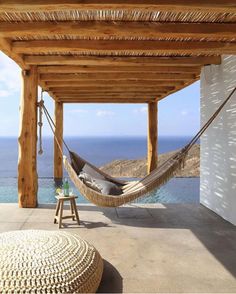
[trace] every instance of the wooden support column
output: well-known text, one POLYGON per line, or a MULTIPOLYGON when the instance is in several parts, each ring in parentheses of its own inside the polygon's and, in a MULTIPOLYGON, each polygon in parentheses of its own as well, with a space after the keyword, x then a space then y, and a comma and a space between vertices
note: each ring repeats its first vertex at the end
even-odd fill
POLYGON ((55 126, 55 132, 56 138, 54 138, 54 179, 57 180, 61 180, 63 177, 63 157, 60 149, 64 150, 63 149, 63 144, 62 140, 63 136, 63 104, 64 103, 55 101, 55 126), (59 143, 60 147, 58 146, 57 139, 59 143))
POLYGON ((157 108, 157 102, 151 102, 149 103, 148 104, 148 133, 147 152, 147 172, 148 174, 156 168, 158 159, 157 156, 157 140, 158 136, 157 123, 158 125, 157 118, 158 113, 157 108))
POLYGON ((38 178, 37 171, 37 103, 38 85, 38 81, 37 66, 32 66, 27 70, 22 70, 22 92, 20 106, 20 123, 19 138, 18 140, 19 144, 18 167, 18 197, 19 207, 30 208, 36 207, 37 205, 38 178))

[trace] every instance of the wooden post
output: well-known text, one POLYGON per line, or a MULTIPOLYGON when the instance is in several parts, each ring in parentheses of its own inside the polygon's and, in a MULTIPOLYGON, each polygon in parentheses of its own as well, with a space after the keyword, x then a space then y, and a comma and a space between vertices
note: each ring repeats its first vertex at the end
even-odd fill
POLYGON ((157 102, 152 102, 148 103, 148 130, 147 159, 147 172, 148 174, 156 168, 158 159, 157 156, 157 132, 158 134, 157 127, 157 116, 158 112, 157 107, 157 102))
POLYGON ((18 197, 19 207, 32 208, 37 206, 38 175, 37 174, 37 103, 38 85, 38 81, 37 66, 32 66, 27 70, 22 70, 22 91, 20 107, 20 123, 19 138, 18 140, 19 144, 18 167, 18 197))
POLYGON ((56 125, 55 131, 56 139, 55 137, 54 140, 54 179, 60 181, 63 177, 63 156, 62 156, 60 148, 63 150, 63 144, 62 140, 63 136, 63 104, 64 103, 55 101, 55 127, 56 125), (58 145, 56 138, 58 139, 58 140, 60 147, 58 145))

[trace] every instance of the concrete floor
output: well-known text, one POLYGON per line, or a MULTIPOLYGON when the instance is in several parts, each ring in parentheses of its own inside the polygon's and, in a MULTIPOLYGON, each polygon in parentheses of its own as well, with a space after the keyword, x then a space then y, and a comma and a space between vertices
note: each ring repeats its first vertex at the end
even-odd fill
MULTIPOLYGON (((98 249, 105 261, 105 267, 102 282, 98 291, 107 293, 130 292, 189 293, 236 293, 236 228, 207 209, 200 205, 164 204, 155 205, 133 205, 116 209, 100 208, 90 205, 82 205, 78 207, 82 225, 79 227, 68 219, 66 223, 66 227, 61 229, 73 232, 77 232, 85 239, 90 242, 98 249)), ((58 226, 53 224, 54 206, 46 205, 36 209, 20 209, 14 204, 0 204, 0 231, 35 229, 58 230, 58 226)))

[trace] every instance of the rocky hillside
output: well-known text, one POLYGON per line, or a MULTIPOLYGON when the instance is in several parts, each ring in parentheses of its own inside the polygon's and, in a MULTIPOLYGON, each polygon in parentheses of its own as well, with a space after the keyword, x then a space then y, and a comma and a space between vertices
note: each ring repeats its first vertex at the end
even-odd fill
MULTIPOLYGON (((138 159, 136 160, 116 160, 109 163, 102 167, 101 168, 103 171, 115 177, 136 177, 140 178, 145 176, 147 168, 146 167, 146 159, 138 159)), ((199 170, 200 150, 200 146, 196 144, 191 150, 188 155, 186 163, 185 168, 178 173, 177 176, 182 177, 199 177, 199 170)), ((167 159, 177 151, 176 151, 163 154, 159 155, 158 163, 160 164, 167 159)))

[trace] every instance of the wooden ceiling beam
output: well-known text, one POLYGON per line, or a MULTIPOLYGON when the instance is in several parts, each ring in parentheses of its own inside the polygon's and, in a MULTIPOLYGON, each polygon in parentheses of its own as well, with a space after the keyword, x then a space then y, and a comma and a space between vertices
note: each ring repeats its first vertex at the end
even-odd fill
POLYGON ((173 89, 167 92, 169 93, 162 95, 162 96, 157 98, 156 101, 159 101, 165 98, 170 95, 175 93, 176 92, 177 92, 182 89, 185 88, 190 85, 196 82, 198 80, 197 79, 193 80, 185 82, 186 83, 182 86, 178 86, 174 88, 176 89, 173 89))
POLYGON ((132 57, 124 56, 116 57, 106 56, 105 58, 102 56, 78 56, 64 55, 66 56, 52 55, 45 56, 39 55, 34 55, 32 56, 28 55, 24 55, 24 60, 26 64, 33 65, 61 65, 100 66, 136 66, 140 67, 151 66, 198 66, 212 64, 221 64, 221 56, 202 56, 174 57, 142 57, 144 56, 132 57))
POLYGON ((131 87, 156 87, 156 88, 164 86, 166 87, 170 87, 178 85, 184 85, 183 81, 168 80, 162 81, 150 81, 140 79, 140 80, 136 81, 122 80, 123 81, 114 80, 110 80, 109 83, 105 80, 93 81, 46 81, 44 85, 48 88, 57 87, 61 88, 68 87, 78 88, 83 87, 104 87, 104 86, 108 88, 111 87, 126 87, 124 88, 131 87))
POLYGON ((40 75, 40 79, 44 81, 82 81, 86 80, 91 81, 95 81, 104 80, 108 82, 110 80, 123 80, 127 81, 127 80, 131 81, 144 80, 167 80, 180 81, 184 80, 193 79, 197 76, 196 75, 189 73, 174 73, 176 74, 168 73, 131 73, 133 74, 127 73, 107 73, 109 74, 101 73, 94 73, 72 74, 53 74, 49 73, 51 74, 42 74, 40 75))
POLYGON ((138 104, 151 102, 155 102, 157 100, 155 99, 151 99, 147 98, 141 99, 120 99, 118 98, 110 100, 108 99, 90 99, 86 98, 82 99, 83 98, 77 99, 70 99, 70 100, 58 98, 56 100, 63 103, 87 103, 85 104, 100 103, 112 104, 114 103, 119 104, 117 103, 124 104, 138 104))
POLYGON ((70 92, 89 91, 93 92, 94 91, 118 91, 116 90, 123 91, 139 91, 143 92, 148 91, 166 91, 171 90, 175 88, 175 86, 158 86, 154 87, 150 86, 150 87, 145 86, 133 87, 128 86, 123 87, 119 86, 107 87, 104 86, 100 87, 94 86, 92 87, 86 86, 82 87, 76 87, 78 88, 70 87, 47 87, 50 91, 55 92, 59 92, 63 91, 70 92))
POLYGON ((38 66, 38 69, 39 73, 105 73, 112 72, 110 73, 119 72, 130 72, 134 73, 147 72, 153 73, 154 72, 169 73, 167 72, 174 73, 195 73, 200 72, 200 66, 190 67, 192 66, 180 66, 182 65, 176 66, 145 66, 147 67, 139 66, 80 66, 66 65, 62 66, 58 65, 59 66, 38 66))
POLYGON ((72 94, 70 95, 85 94, 109 94, 111 93, 118 94, 122 93, 127 94, 139 93, 143 95, 143 94, 148 93, 152 94, 157 93, 165 93, 169 91, 167 90, 153 90, 155 89, 148 90, 144 91, 146 90, 141 91, 137 90, 131 90, 127 91, 127 90, 118 89, 116 90, 104 90, 100 91, 92 90, 94 91, 89 90, 77 91, 56 91, 51 91, 57 95, 65 95, 72 94))
POLYGON ((29 68, 29 65, 24 62, 23 56, 12 51, 12 44, 10 40, 4 38, 0 38, 0 50, 6 55, 18 64, 21 68, 25 70, 29 68))
MULTIPOLYGON (((14 53, 12 50, 12 42, 9 40, 4 38, 0 38, 0 50, 15 62, 19 65, 22 70, 27 70, 29 69, 29 65, 25 63, 25 62, 22 55, 20 54, 14 53)), ((39 81, 39 86, 43 88, 45 87, 45 83, 41 81, 39 81)), ((49 95, 53 98, 54 98, 52 92, 50 91, 48 91, 49 95)))
POLYGON ((90 102, 94 101, 98 101, 98 100, 102 102, 112 103, 114 101, 119 100, 120 103, 133 101, 137 102, 141 102, 149 100, 153 101, 157 101, 158 99, 159 98, 155 96, 147 97, 132 97, 120 96, 122 97, 116 96, 106 96, 108 97, 100 96, 95 97, 91 96, 87 96, 81 97, 83 96, 77 97, 63 97, 59 96, 61 97, 57 97, 57 99, 70 102, 70 101, 74 101, 74 102, 83 100, 86 101, 90 102))
POLYGON ((62 97, 71 97, 90 96, 95 97, 100 96, 104 96, 104 97, 112 95, 122 95, 126 97, 133 96, 137 96, 135 95, 142 97, 152 96, 154 97, 160 95, 168 93, 164 91, 158 92, 159 91, 141 92, 137 92, 139 91, 133 92, 129 92, 115 91, 113 92, 80 92, 76 93, 58 92, 53 92, 55 96, 62 97))
POLYGON ((93 10, 111 10, 115 11, 132 10, 138 11, 141 10, 153 12, 154 11, 176 11, 181 12, 185 11, 212 12, 218 12, 231 13, 236 11, 236 4, 234 0, 193 0, 189 1, 181 0, 108 0, 97 1, 93 0, 50 0, 46 1, 36 0, 32 1, 30 0, 2 0, 0 4, 0 12, 7 12, 11 13, 18 12, 46 12, 59 11, 78 10, 82 11, 93 10))
POLYGON ((128 96, 122 95, 124 96, 116 96, 112 95, 106 96, 103 95, 99 96, 94 96, 92 95, 72 97, 62 96, 56 96, 56 99, 58 99, 66 101, 70 101, 87 100, 93 101, 97 100, 111 102, 115 100, 119 99, 120 102, 123 102, 132 100, 136 100, 136 102, 140 101, 151 100, 154 102, 154 101, 158 101, 162 99, 162 97, 164 97, 168 96, 168 93, 164 93, 162 94, 155 95, 137 96, 128 96))
POLYGON ((157 41, 127 40, 32 40, 28 41, 12 41, 12 48, 13 52, 21 54, 37 54, 41 53, 43 54, 54 53, 61 54, 70 52, 71 53, 86 53, 94 55, 100 53, 109 55, 113 53, 120 54, 143 54, 147 53, 158 54, 189 54, 193 55, 204 54, 236 54, 236 42, 194 41, 157 41))
MULTIPOLYGON (((140 97, 142 98, 146 96, 146 97, 151 96, 155 96, 155 93, 145 93, 147 94, 136 92, 138 93, 125 93, 121 92, 113 93, 106 92, 104 93, 68 93, 58 93, 57 97, 66 97, 70 98, 75 97, 83 97, 87 96, 96 97, 100 97, 100 96, 105 98, 108 97, 113 96, 117 96, 122 98, 123 97, 131 97, 129 96, 136 97, 140 97)), ((162 92, 160 93, 164 93, 166 92, 162 92)))
POLYGON ((57 92, 53 92, 53 93, 57 93, 56 97, 57 96, 61 96, 59 97, 65 96, 69 97, 78 96, 87 96, 91 95, 96 96, 103 96, 101 95, 107 96, 111 95, 118 96, 122 96, 126 95, 128 96, 135 95, 143 97, 145 94, 150 95, 155 95, 155 92, 158 93, 165 93, 169 91, 154 91, 148 93, 148 92, 143 93, 138 91, 134 92, 119 92, 119 91, 117 92, 81 92, 74 93, 60 92, 62 93, 57 92))
POLYGON ((53 22, 43 21, 45 22, 21 23, 14 23, 2 22, 0 28, 0 37, 8 37, 40 36, 44 36, 51 37, 57 35, 62 35, 77 36, 81 38, 106 38, 110 37, 115 38, 141 38, 145 39, 166 38, 193 38, 197 39, 204 38, 234 38, 236 33, 236 23, 175 23, 139 22, 118 22, 104 21, 58 22, 53 22))

